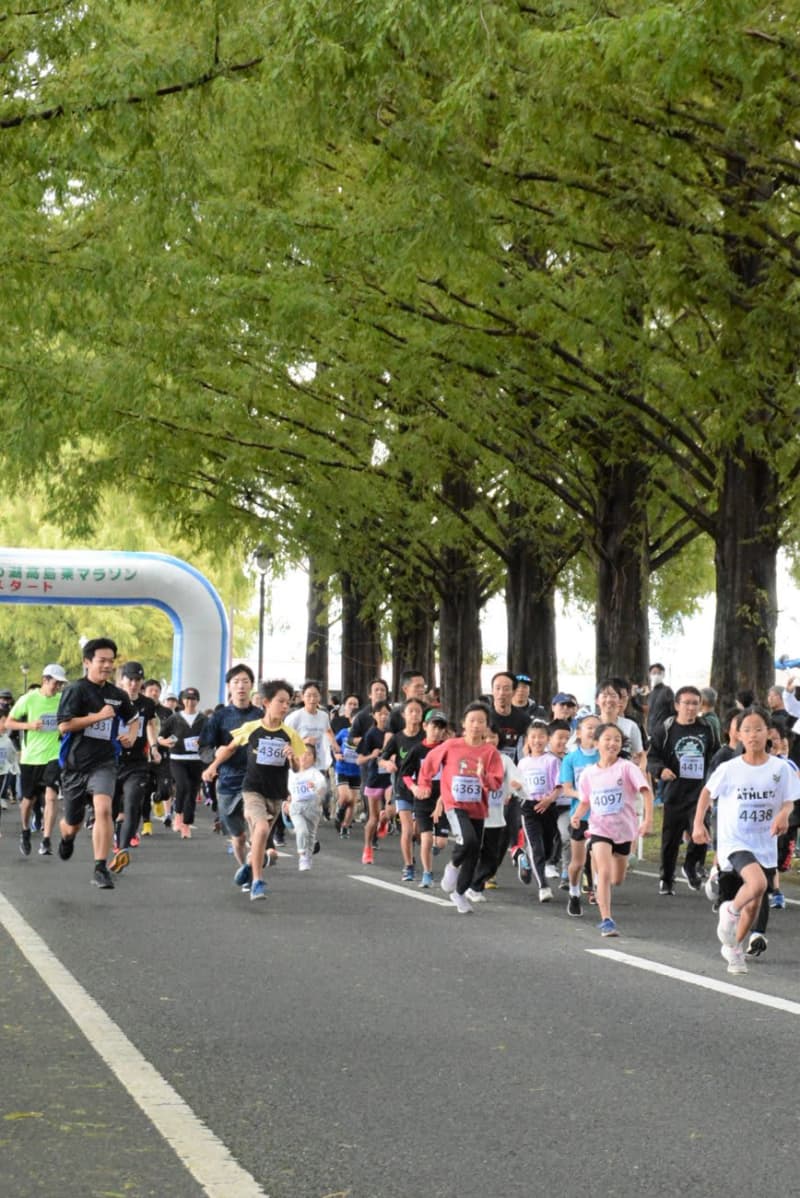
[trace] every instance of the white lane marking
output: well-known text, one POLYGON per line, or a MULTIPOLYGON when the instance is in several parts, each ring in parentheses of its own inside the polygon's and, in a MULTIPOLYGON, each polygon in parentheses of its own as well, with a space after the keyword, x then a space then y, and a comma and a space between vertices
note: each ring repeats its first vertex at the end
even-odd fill
POLYGON ((252 1176, 239 1166, 225 1146, 146 1059, 98 1004, 56 958, 46 944, 7 900, 0 894, 0 921, 19 949, 72 1019, 90 1044, 175 1152, 209 1198, 228 1198, 235 1193, 238 1198, 269 1198, 252 1176))
POLYGON ((800 1003, 795 1002, 757 991, 747 989, 718 980, 675 968, 653 961, 610 949, 588 949, 589 953, 630 966, 749 1002, 761 1005, 792 1014, 800 1015, 800 1003))
POLYGON ((371 876, 361 875, 350 875, 351 879, 359 881, 422 901, 454 909, 450 899, 444 899, 422 892, 417 889, 411 890, 403 886, 387 882, 371 876))
MULTIPOLYGON (((629 868, 628 873, 650 878, 655 881, 659 881, 659 875, 648 870, 629 868)), ((784 896, 787 906, 800 906, 800 900, 784 896)), ((684 884, 688 887, 688 882, 682 877, 676 876, 675 881, 679 883, 684 884)), ((702 888, 700 893, 703 893, 702 888)))

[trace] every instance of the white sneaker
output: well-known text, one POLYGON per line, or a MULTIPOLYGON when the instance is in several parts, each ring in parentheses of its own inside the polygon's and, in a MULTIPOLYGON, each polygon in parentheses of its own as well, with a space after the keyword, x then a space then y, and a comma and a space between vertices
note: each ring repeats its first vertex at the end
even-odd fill
POLYGON ((545 867, 545 878, 560 878, 560 873, 558 867, 549 863, 545 867))
POLYGON ((298 866, 299 871, 306 871, 310 870, 312 866, 312 862, 310 857, 306 855, 301 855, 299 859, 298 866))
POLYGON ((550 887, 544 886, 539 891, 539 902, 544 903, 552 901, 553 895, 552 891, 550 887))
POLYGON ((720 905, 718 918, 717 933, 718 938, 722 944, 731 947, 736 946, 736 930, 738 922, 738 915, 731 913, 731 901, 726 901, 720 905))
POLYGON ((710 902, 714 902, 719 896, 719 871, 717 866, 713 866, 705 883, 704 887, 705 895, 710 902))
POLYGON ((726 959, 728 962, 727 972, 731 974, 746 974, 748 970, 744 952, 740 945, 732 947, 724 945, 726 959))
POLYGON ((487 901, 483 893, 469 888, 465 893, 465 897, 468 899, 470 903, 483 903, 487 901))
POLYGON ((450 899, 460 914, 468 914, 473 913, 473 908, 465 895, 460 895, 454 889, 450 894, 450 899))
POLYGON ((449 862, 445 867, 441 881, 441 888, 447 893, 451 893, 455 888, 458 876, 458 868, 449 862))

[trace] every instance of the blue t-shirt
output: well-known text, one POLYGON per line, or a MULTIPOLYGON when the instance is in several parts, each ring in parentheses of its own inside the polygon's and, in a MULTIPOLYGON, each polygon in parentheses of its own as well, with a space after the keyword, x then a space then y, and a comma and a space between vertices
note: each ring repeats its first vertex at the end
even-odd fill
MULTIPOLYGON (((595 749, 586 752, 578 746, 563 758, 560 769, 559 780, 562 784, 567 784, 577 791, 581 775, 587 766, 599 762, 599 751, 595 749)), ((570 815, 572 815, 581 800, 573 797, 570 806, 570 815)))
POLYGON ((349 726, 342 729, 334 736, 343 758, 335 762, 335 772, 338 777, 351 778, 360 778, 361 770, 357 762, 359 752, 358 748, 349 743, 348 739, 351 730, 349 726))

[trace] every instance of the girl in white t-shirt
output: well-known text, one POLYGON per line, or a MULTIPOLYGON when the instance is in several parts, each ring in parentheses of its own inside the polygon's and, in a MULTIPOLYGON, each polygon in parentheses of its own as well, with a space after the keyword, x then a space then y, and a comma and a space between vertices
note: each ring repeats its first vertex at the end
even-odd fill
POLYGON ((316 753, 313 745, 308 745, 300 758, 299 771, 289 774, 288 783, 291 799, 284 803, 284 811, 291 819, 295 829, 299 871, 311 870, 313 856, 317 843, 317 836, 327 784, 323 773, 315 767, 316 753))
POLYGON ((653 795, 646 778, 637 765, 620 757, 623 746, 623 733, 615 723, 600 723, 595 732, 595 741, 599 754, 598 763, 585 767, 578 783, 580 800, 571 817, 571 826, 577 830, 587 811, 596 897, 601 916, 599 931, 606 937, 619 935, 617 926, 611 915, 611 887, 624 881, 633 840, 638 836, 650 836, 652 829, 653 795), (640 793, 644 800, 644 816, 640 823, 637 804, 640 793))
POLYGON ((739 740, 745 752, 719 766, 710 776, 698 800, 691 837, 696 843, 709 843, 710 836, 703 820, 712 802, 717 800, 717 855, 721 871, 732 871, 741 878, 741 884, 733 899, 720 903, 717 933, 729 973, 746 973, 745 942, 770 880, 777 867, 777 838, 786 831, 794 801, 800 791, 796 776, 787 761, 770 755, 767 748, 770 732, 769 715, 759 708, 750 706, 737 716, 739 740))

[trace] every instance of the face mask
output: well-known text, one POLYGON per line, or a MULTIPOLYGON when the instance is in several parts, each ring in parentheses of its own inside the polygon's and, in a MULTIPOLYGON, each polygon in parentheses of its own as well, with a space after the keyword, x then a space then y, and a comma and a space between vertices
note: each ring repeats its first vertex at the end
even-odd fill
POLYGON ((650 681, 652 688, 664 682, 665 675, 661 672, 657 672, 650 673, 650 681))

